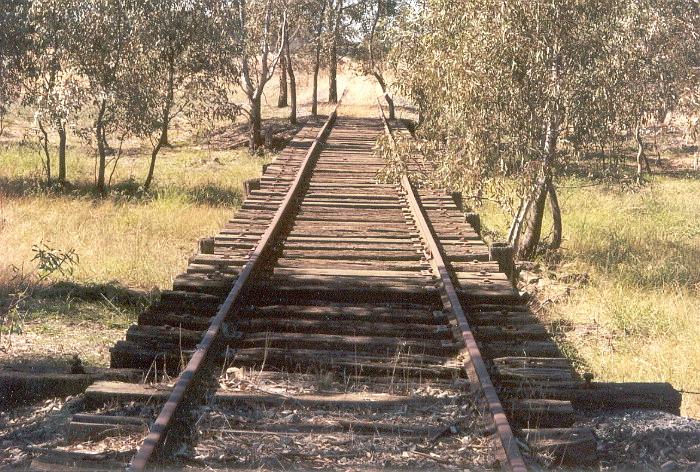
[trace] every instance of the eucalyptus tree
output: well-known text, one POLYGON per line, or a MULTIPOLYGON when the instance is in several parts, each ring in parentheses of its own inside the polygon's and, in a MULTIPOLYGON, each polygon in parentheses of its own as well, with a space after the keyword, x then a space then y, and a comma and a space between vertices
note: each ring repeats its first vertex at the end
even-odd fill
POLYGON ((0 1, 0 135, 4 130, 4 118, 10 105, 19 98, 22 86, 23 75, 26 64, 27 52, 30 45, 30 25, 28 19, 29 9, 31 4, 29 0, 0 1))
POLYGON ((640 183, 644 169, 651 171, 646 154, 642 132, 645 125, 653 121, 663 121, 667 112, 677 106, 679 102, 697 82, 697 74, 693 69, 700 44, 700 17, 697 4, 683 0, 626 0, 618 25, 614 31, 613 43, 618 47, 617 53, 611 57, 607 69, 611 72, 609 77, 610 98, 614 101, 617 114, 616 127, 630 131, 637 145, 637 178, 640 183))
POLYGON ((696 69, 698 79, 693 87, 692 85, 683 96, 681 102, 681 110, 686 117, 685 136, 686 143, 695 145, 696 150, 693 165, 694 170, 700 170, 700 54, 695 63, 697 64, 696 69))
POLYGON ((264 88, 273 75, 276 67, 283 53, 284 42, 287 26, 287 19, 284 6, 278 0, 268 0, 251 2, 247 0, 235 0, 234 4, 238 14, 237 21, 236 33, 240 46, 239 62, 238 66, 241 72, 241 87, 247 96, 248 108, 245 112, 249 118, 250 126, 249 147, 252 152, 256 152, 263 143, 261 132, 262 122, 262 113, 261 104, 264 88))
POLYGON ((303 59, 309 56, 313 56, 313 67, 312 116, 317 114, 317 85, 320 56, 320 33, 318 29, 322 25, 325 6, 325 0, 286 0, 283 5, 286 10, 287 24, 284 37, 283 55, 284 61, 280 63, 280 67, 286 67, 286 75, 289 79, 289 104, 290 108, 289 119, 291 124, 297 124, 297 89, 295 68, 298 62, 309 63, 303 59))
MULTIPOLYGON (((96 147, 97 153, 96 176, 96 189, 102 193, 106 191, 107 145, 107 135, 123 127, 123 112, 129 101, 129 90, 134 89, 127 83, 135 77, 130 68, 135 66, 134 55, 138 45, 132 40, 133 26, 136 2, 129 0, 65 0, 65 7, 70 13, 66 18, 66 29, 71 32, 69 43, 71 62, 85 83, 86 89, 86 108, 92 116, 92 127, 81 134, 96 147)), ((129 130, 127 126, 120 135, 124 137, 129 130)))
POLYGON ((352 44, 356 41, 356 28, 366 11, 367 6, 372 0, 326 0, 325 12, 325 28, 323 32, 323 41, 327 51, 327 60, 329 87, 328 99, 330 103, 336 103, 338 99, 337 73, 339 56, 343 53, 342 48, 352 44))
POLYGON ((44 156, 47 181, 51 183, 51 170, 50 131, 54 131, 58 136, 58 170, 57 181, 64 184, 66 180, 66 155, 68 124, 70 119, 75 119, 83 100, 83 89, 80 78, 71 65, 69 51, 69 41, 71 33, 67 28, 67 17, 69 13, 62 0, 33 0, 28 18, 31 25, 31 45, 29 49, 28 66, 24 76, 24 86, 25 92, 23 102, 34 111, 35 122, 39 130, 39 140, 44 156))
POLYGON ((376 0, 376 2, 370 1, 368 6, 369 25, 365 40, 367 52, 367 56, 365 59, 365 72, 375 77, 381 89, 388 107, 389 115, 389 119, 395 119, 395 107, 393 99, 388 89, 387 82, 385 78, 384 65, 386 61, 386 57, 390 49, 388 42, 390 39, 388 35, 390 28, 392 17, 398 12, 399 6, 397 0, 376 0))
POLYGON ((615 82, 610 77, 620 73, 621 49, 634 43, 619 40, 621 18, 625 18, 627 2, 608 2, 604 0, 514 1, 487 0, 455 4, 446 0, 432 0, 403 16, 403 26, 396 37, 392 56, 400 91, 417 103, 425 119, 419 130, 419 141, 412 147, 431 161, 433 178, 445 185, 466 188, 473 197, 478 199, 490 194, 515 208, 505 197, 503 186, 507 176, 516 181, 522 199, 511 229, 511 241, 524 259, 532 256, 540 239, 547 197, 551 200, 555 224, 553 246, 558 246, 561 239, 561 220, 554 181, 557 166, 569 155, 561 140, 575 136, 581 141, 608 140, 615 131, 613 124, 621 117, 620 102, 612 97, 628 79, 615 82))
POLYGON ((278 101, 277 105, 279 109, 288 106, 289 85, 287 77, 286 55, 283 54, 279 62, 279 90, 278 101))
POLYGON ((297 125, 297 96, 296 75, 294 69, 294 63, 292 53, 291 41, 289 32, 289 28, 285 28, 283 35, 283 42, 282 59, 280 63, 280 67, 285 70, 289 80, 289 100, 290 109, 289 120, 292 125, 297 125))
POLYGON ((314 45, 314 57, 312 77, 312 102, 311 115, 316 117, 318 112, 318 79, 321 61, 321 55, 323 43, 323 30, 326 7, 327 7, 327 0, 319 0, 316 2, 318 7, 316 19, 315 18, 313 45, 314 45))
POLYGON ((337 82, 338 52, 338 44, 340 40, 342 21, 345 8, 345 0, 327 0, 327 4, 325 9, 326 17, 326 40, 328 52, 328 78, 329 82, 328 101, 331 103, 336 103, 338 99, 337 82))
POLYGON ((190 111, 209 84, 212 62, 212 46, 222 39, 212 23, 213 9, 210 0, 145 0, 139 3, 133 19, 133 29, 132 40, 138 43, 138 52, 134 55, 135 65, 129 72, 132 76, 131 81, 130 119, 138 125, 133 128, 136 134, 148 137, 151 146, 150 165, 143 187, 148 190, 153 180, 157 156, 162 148, 169 145, 169 131, 173 119, 190 111))

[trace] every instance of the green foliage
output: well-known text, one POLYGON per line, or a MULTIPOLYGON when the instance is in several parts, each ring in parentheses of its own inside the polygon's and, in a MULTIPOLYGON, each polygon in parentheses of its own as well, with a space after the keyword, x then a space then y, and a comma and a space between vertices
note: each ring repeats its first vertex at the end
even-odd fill
POLYGON ((26 65, 26 53, 30 46, 28 42, 30 27, 27 17, 31 2, 27 0, 0 1, 0 122, 4 117, 10 104, 20 95, 21 89, 22 74, 26 65))
MULTIPOLYGON (((603 0, 513 1, 487 0, 455 3, 445 0, 430 0, 421 8, 407 9, 395 30, 391 59, 395 70, 397 90, 417 104, 422 120, 411 152, 421 154, 434 179, 449 188, 464 189, 468 199, 496 199, 512 212, 519 206, 509 199, 512 189, 504 181, 517 183, 516 197, 539 202, 529 208, 535 214, 524 222, 534 228, 542 219, 545 200, 536 198, 559 165, 589 150, 616 144, 638 120, 639 112, 666 109, 678 103, 680 92, 690 81, 700 25, 696 4, 682 0, 628 0, 616 3, 603 0)), ((533 230, 532 235, 539 237, 539 230, 533 230)))
MULTIPOLYGON (((149 140, 152 146, 154 163, 160 148, 167 143, 167 131, 173 118, 183 115, 199 120, 208 117, 232 119, 240 112, 240 105, 230 101, 241 70, 236 68, 236 59, 240 53, 240 31, 235 29, 236 8, 229 2, 218 0, 151 0, 140 2, 125 0, 36 0, 32 2, 10 2, 13 7, 1 10, 2 32, 7 32, 8 44, 23 45, 1 53, 3 58, 19 57, 16 61, 4 60, 0 66, 0 116, 8 100, 19 95, 19 86, 23 88, 23 104, 32 109, 44 158, 47 181, 51 181, 51 130, 58 131, 64 144, 66 133, 71 130, 95 150, 97 158, 95 182, 102 193, 109 184, 108 165, 115 169, 121 155, 121 143, 132 137, 149 140), (89 123, 78 123, 77 112, 89 118, 89 123), (5 64, 13 67, 11 77, 3 72, 5 64), (115 141, 119 144, 115 150, 108 144, 115 141)), ((145 188, 150 185, 154 172, 150 168, 145 188)), ((64 162, 65 154, 61 146, 60 162, 64 162)))
POLYGON ((428 3, 426 10, 408 15, 397 32, 397 44, 393 52, 399 90, 418 104, 426 122, 420 129, 420 137, 435 143, 422 149, 434 163, 435 171, 445 183, 458 187, 466 187, 477 193, 484 188, 484 182, 495 175, 528 170, 528 163, 542 159, 544 134, 549 120, 553 115, 560 134, 571 143, 588 146, 609 141, 620 128, 611 128, 628 97, 621 97, 621 92, 635 88, 634 78, 639 80, 639 61, 647 61, 644 70, 657 74, 647 81, 660 84, 656 93, 647 86, 641 88, 656 101, 669 95, 684 73, 688 72, 688 61, 679 53, 673 56, 654 49, 639 50, 636 40, 659 29, 660 24, 670 23, 668 30, 654 35, 652 43, 675 51, 692 44, 693 30, 673 40, 668 36, 688 21, 690 12, 679 11, 682 2, 649 1, 645 11, 652 10, 655 19, 644 22, 633 14, 641 8, 634 0, 624 3, 595 0, 556 2, 512 2, 488 1, 464 3, 457 7, 451 2, 435 0, 428 3), (659 77, 673 67, 678 73, 659 77), (624 26, 636 24, 636 31, 624 26), (633 56, 637 62, 626 62, 633 56))
POLYGON ((40 280, 46 279, 56 273, 64 277, 69 277, 73 275, 74 269, 79 263, 79 256, 73 248, 66 251, 48 246, 43 240, 38 244, 32 245, 32 251, 34 254, 30 262, 36 262, 40 280))

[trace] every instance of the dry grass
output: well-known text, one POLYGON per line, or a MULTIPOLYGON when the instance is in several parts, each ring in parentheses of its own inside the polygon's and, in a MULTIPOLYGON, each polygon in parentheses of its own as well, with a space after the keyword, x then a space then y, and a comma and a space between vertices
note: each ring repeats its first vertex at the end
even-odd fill
POLYGON ((135 318, 154 290, 167 288, 175 275, 185 267, 187 257, 194 252, 197 238, 213 234, 240 203, 243 180, 259 174, 261 164, 268 158, 249 156, 246 151, 207 152, 180 144, 161 158, 157 182, 151 194, 143 194, 133 179, 145 174, 146 157, 137 155, 127 158, 117 170, 111 194, 104 198, 93 195, 90 186, 92 160, 74 148, 69 156, 69 172, 73 185, 72 189, 59 191, 43 188, 37 180, 38 158, 21 148, 7 147, 0 155, 0 301, 0 310, 5 319, 0 331, 0 363, 16 365, 20 363, 34 370, 54 361, 62 365, 71 354, 79 354, 86 363, 104 365, 109 361, 108 349, 135 318), (74 250, 80 259, 72 275, 55 275, 37 284, 32 247, 41 243, 62 251, 74 250), (141 295, 123 296, 135 288, 141 295), (24 284, 17 281, 18 274, 23 275, 24 284), (21 301, 14 309, 8 311, 20 297, 21 301))
MULTIPOLYGON (((598 380, 621 381, 668 381, 681 390, 700 392, 700 317, 700 202, 696 196, 700 194, 700 181, 692 177, 658 176, 640 190, 608 185, 591 185, 592 181, 572 178, 561 183, 560 198, 563 211, 565 241, 559 255, 547 254, 540 261, 544 267, 548 265, 560 276, 566 274, 588 274, 587 284, 568 285, 570 295, 563 294, 560 285, 545 286, 538 294, 540 303, 546 303, 545 320, 562 329, 562 340, 582 371, 591 371, 598 380)), ((492 207, 485 207, 481 217, 496 235, 504 230, 507 219, 492 207)), ((685 394, 681 412, 692 417, 700 417, 700 395, 685 394)))
MULTIPOLYGON (((125 142, 123 156, 114 174, 110 192, 105 198, 92 191, 94 167, 93 151, 70 135, 67 162, 70 185, 67 189, 45 188, 41 157, 32 141, 31 112, 19 108, 8 118, 6 131, 0 139, 0 316, 0 365, 25 365, 28 369, 63 368, 69 356, 77 352, 86 363, 103 365, 109 361, 108 349, 159 289, 169 288, 174 277, 185 268, 187 258, 195 251, 197 239, 215 233, 240 205, 244 180, 259 176, 262 164, 270 160, 270 155, 252 156, 244 149, 228 149, 224 146, 210 146, 196 136, 197 126, 179 122, 170 134, 173 147, 162 150, 157 166, 153 188, 147 195, 140 187, 148 170, 148 145, 133 141, 125 142), (32 247, 42 242, 61 251, 75 250, 80 259, 72 275, 56 274, 38 285, 32 247)), ((264 102, 264 118, 285 118, 289 108, 277 108, 277 80, 269 83, 264 102)), ((299 116, 310 114, 311 77, 299 74, 299 116)), ((350 81, 359 86, 353 93, 360 102, 374 83, 347 73, 339 76, 340 92, 350 81)), ((319 81, 320 113, 327 113, 332 107, 325 101, 328 91, 328 77, 322 74, 319 81)))
MULTIPOLYGON (((114 191, 106 198, 98 198, 89 191, 94 163, 87 149, 73 146, 69 153, 69 176, 76 186, 69 192, 52 192, 41 187, 41 165, 36 151, 6 140, 8 135, 17 141, 27 123, 27 114, 12 117, 0 154, 0 306, 7 305, 18 288, 13 281, 13 265, 31 273, 32 245, 43 241, 62 250, 74 248, 80 257, 69 290, 55 288, 61 277, 52 279, 23 305, 23 322, 4 327, 2 360, 16 362, 17 356, 61 357, 78 351, 89 363, 103 364, 108 360, 107 348, 133 320, 153 289, 167 288, 182 269, 198 238, 215 232, 233 212, 241 200, 242 181, 259 174, 261 164, 270 157, 251 157, 244 150, 214 151, 195 143, 184 127, 172 135, 176 146, 163 152, 157 168, 155 186, 150 196, 140 193, 138 187, 146 172, 146 152, 133 144, 114 175, 114 191), (53 339, 69 340, 50 351, 43 345, 53 339), (8 327, 18 334, 13 335, 14 351, 6 345, 8 327), (125 295, 125 287, 141 290, 141 295, 125 295)), ((566 242, 556 269, 561 273, 586 272, 591 282, 576 289, 547 310, 547 320, 558 326, 567 326, 562 339, 583 370, 592 371, 599 380, 624 380, 669 381, 683 390, 700 391, 700 323, 700 229, 698 225, 700 184, 695 178, 659 177, 637 192, 603 185, 589 187, 590 181, 576 178, 566 183, 574 188, 561 190, 566 242)), ((345 75, 340 77, 339 90, 353 83, 342 113, 364 116, 374 113, 378 89, 373 80, 345 75)), ((276 108, 277 84, 274 80, 266 93, 266 117, 284 117, 289 110, 276 108)), ((486 226, 497 234, 508 223, 502 214, 487 206, 482 211, 486 226)), ((310 112, 310 76, 299 77, 300 115, 310 112)), ((700 396, 685 395, 683 413, 700 418, 700 396)), ((327 98, 327 77, 321 76, 319 97, 327 98)), ((329 111, 330 105, 321 103, 320 112, 329 111)))
MULTIPOLYGON (((700 213, 700 201, 692 196, 700 194, 700 181, 663 177, 638 192, 621 192, 601 189, 565 192, 569 240, 566 246, 565 259, 590 273, 592 283, 552 311, 553 315, 580 324, 594 323, 604 326, 611 336, 586 336, 575 343, 579 354, 597 377, 613 380, 669 381, 677 388, 689 391, 700 391, 700 323, 700 227, 697 217, 700 213)), ((684 396, 683 413, 700 418, 700 397, 688 394, 684 396)))

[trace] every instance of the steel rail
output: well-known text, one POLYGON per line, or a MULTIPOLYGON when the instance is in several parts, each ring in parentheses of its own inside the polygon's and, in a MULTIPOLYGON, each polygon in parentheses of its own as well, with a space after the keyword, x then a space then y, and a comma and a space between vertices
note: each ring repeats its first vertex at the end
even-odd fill
MULTIPOLYGON (((418 226, 431 256, 430 261, 431 266, 440 276, 443 306, 454 315, 461 333, 469 359, 464 366, 465 370, 475 376, 478 381, 492 417, 502 455, 505 460, 503 465, 513 472, 526 472, 527 468, 521 454, 512 430, 470 326, 446 264, 442 255, 442 246, 436 239, 432 229, 425 216, 417 194, 406 174, 401 177, 401 185, 406 195, 412 215, 418 226)), ((390 126, 379 101, 378 102, 384 127, 393 146, 395 142, 390 126)))
POLYGON ((130 463, 128 470, 132 472, 142 472, 152 463, 164 443, 175 417, 181 410, 198 379, 197 378, 215 351, 214 347, 223 330, 224 322, 233 313, 235 306, 252 275, 265 258, 299 196, 303 181, 307 178, 313 167, 313 161, 337 117, 337 111, 344 93, 308 150, 292 183, 269 225, 250 255, 248 260, 236 279, 232 288, 211 323, 185 368, 180 374, 172 391, 142 444, 130 463))

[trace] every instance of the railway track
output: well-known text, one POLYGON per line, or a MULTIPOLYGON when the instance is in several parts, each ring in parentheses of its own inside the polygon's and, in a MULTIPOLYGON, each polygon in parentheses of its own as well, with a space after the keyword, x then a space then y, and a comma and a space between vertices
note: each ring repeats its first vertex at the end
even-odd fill
POLYGON ((399 184, 377 184, 376 175, 386 164, 372 151, 378 136, 391 131, 385 119, 343 117, 341 105, 324 124, 306 126, 253 186, 241 209, 190 261, 188 268, 112 349, 112 367, 144 372, 141 383, 97 382, 86 391, 84 412, 73 416, 65 445, 36 455, 32 468, 117 469, 128 465, 135 472, 161 463, 184 470, 240 468, 244 469, 385 468, 429 469, 502 468, 521 472, 537 453, 553 462, 589 463, 595 460, 596 444, 592 431, 574 427, 575 409, 592 396, 606 395, 578 377, 534 317, 449 193, 413 185, 405 176, 399 184), (100 456, 99 468, 94 461, 96 446, 100 456))

